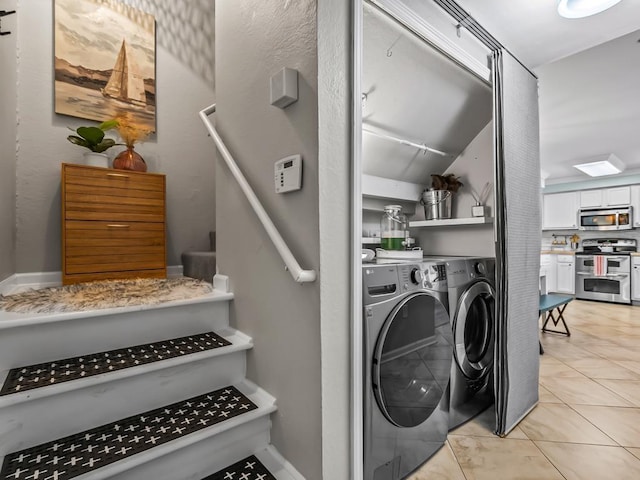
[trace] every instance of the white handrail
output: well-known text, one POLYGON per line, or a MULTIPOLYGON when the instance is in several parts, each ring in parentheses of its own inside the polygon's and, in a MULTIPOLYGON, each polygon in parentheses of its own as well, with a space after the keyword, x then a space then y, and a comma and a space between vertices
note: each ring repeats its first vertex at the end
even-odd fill
POLYGON ((248 200, 280 255, 286 265, 285 269, 289 271, 295 281, 299 283, 315 282, 316 278, 316 270, 303 270, 266 212, 219 135, 215 128, 211 123, 208 117, 216 111, 216 103, 199 112, 200 117, 216 145, 223 158, 248 200))

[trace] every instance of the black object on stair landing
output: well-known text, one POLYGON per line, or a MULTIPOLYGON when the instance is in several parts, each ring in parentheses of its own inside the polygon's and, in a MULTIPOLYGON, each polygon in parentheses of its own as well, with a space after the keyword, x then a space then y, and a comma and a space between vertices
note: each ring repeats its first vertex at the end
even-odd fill
POLYGON ((29 479, 45 479, 68 480, 182 437, 259 408, 254 403, 232 385, 215 391, 136 415, 82 432, 7 455, 4 461, 0 475, 0 480, 29 479))
POLYGON ((11 394, 73 380, 106 373, 191 354, 231 345, 229 341, 212 332, 207 332, 198 334, 141 345, 87 355, 17 368, 10 371, 0 392, 0 396, 11 394))
POLYGON ((261 462, 253 455, 252 455, 201 480, 277 480, 261 462))

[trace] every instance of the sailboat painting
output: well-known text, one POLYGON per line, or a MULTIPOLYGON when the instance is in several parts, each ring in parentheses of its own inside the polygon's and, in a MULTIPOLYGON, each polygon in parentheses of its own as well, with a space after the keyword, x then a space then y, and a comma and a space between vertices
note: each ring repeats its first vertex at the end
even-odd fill
POLYGON ((144 80, 137 67, 133 59, 132 55, 127 53, 126 40, 123 41, 113 69, 106 86, 102 91, 103 95, 126 102, 142 106, 146 105, 146 97, 144 85, 144 80))
POLYGON ((130 118, 137 124, 152 131, 156 130, 155 49, 155 21, 154 17, 115 0, 55 0, 55 112, 80 118, 99 121, 124 116, 130 118))

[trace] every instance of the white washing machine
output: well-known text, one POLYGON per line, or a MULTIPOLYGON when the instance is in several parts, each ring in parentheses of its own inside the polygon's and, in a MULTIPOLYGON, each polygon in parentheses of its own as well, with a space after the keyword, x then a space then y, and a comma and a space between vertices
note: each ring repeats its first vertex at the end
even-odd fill
POLYGON ((495 317, 495 258, 454 258, 446 260, 447 279, 452 331, 454 340, 453 361, 450 386, 450 410, 449 425, 452 429, 471 419, 493 404, 495 400, 494 385, 495 317))
POLYGON ((452 354, 452 333, 447 308, 446 268, 443 263, 425 262, 407 263, 397 264, 363 264, 364 346, 364 479, 369 480, 398 480, 406 477, 421 465, 443 445, 447 437, 449 422, 448 414, 449 402, 447 391, 451 370, 452 354))

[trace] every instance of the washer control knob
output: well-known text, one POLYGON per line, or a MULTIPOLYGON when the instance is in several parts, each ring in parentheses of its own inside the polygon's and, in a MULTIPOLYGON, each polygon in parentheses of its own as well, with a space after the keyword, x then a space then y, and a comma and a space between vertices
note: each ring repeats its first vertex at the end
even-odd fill
POLYGON ((477 274, 482 275, 486 275, 486 266, 485 264, 480 262, 476 262, 474 265, 474 269, 477 274))
POLYGON ((416 285, 422 285, 424 278, 424 276, 423 271, 417 268, 414 268, 411 272, 411 281, 416 285))

